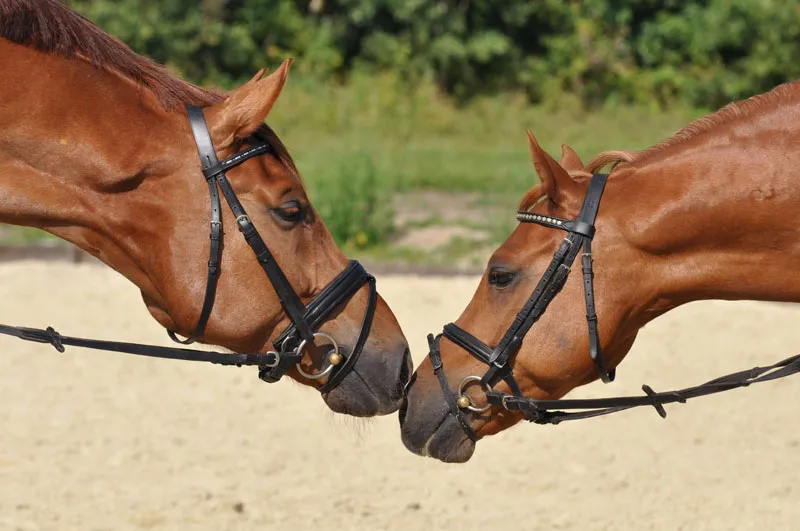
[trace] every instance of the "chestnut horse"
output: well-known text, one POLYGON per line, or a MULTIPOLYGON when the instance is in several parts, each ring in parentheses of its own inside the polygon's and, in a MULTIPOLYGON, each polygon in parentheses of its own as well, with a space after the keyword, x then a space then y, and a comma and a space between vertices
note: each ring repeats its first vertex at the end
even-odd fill
MULTIPOLYGON (((482 388, 478 381, 487 371, 487 364, 467 352, 484 341, 487 360, 530 297, 564 240, 563 225, 577 218, 592 185, 604 177, 591 175, 608 164, 615 164, 604 186, 599 206, 589 263, 593 260, 595 305, 602 358, 597 367, 589 355, 591 332, 587 334, 588 297, 583 293, 592 280, 574 271, 511 355, 507 367, 523 396, 538 400, 554 400, 598 378, 613 379, 613 370, 631 349, 639 330, 649 321, 684 303, 706 299, 800 302, 800 227, 790 213, 800 211, 800 191, 795 172, 800 163, 800 82, 794 82, 728 106, 683 128, 669 139, 642 152, 605 152, 585 166, 571 149, 564 145, 560 163, 547 154, 529 132, 531 156, 541 182, 522 199, 520 219, 535 223, 521 223, 492 256, 472 301, 440 340, 431 342, 449 396, 445 396, 429 357, 418 368, 407 391, 407 402, 401 409, 402 440, 410 451, 449 462, 465 462, 473 455, 476 439, 508 429, 524 417, 501 401, 490 400, 497 390, 512 392, 508 378, 495 378, 482 388), (467 338, 457 330, 468 331, 477 341, 467 338)), ((571 230, 592 235, 592 226, 571 223, 571 230)))
MULTIPOLYGON (((80 247, 126 277, 139 288, 149 313, 165 328, 187 337, 201 331, 197 340, 238 352, 267 353, 280 333, 290 325, 285 303, 273 287, 275 271, 284 271, 284 287, 298 296, 295 307, 308 311, 301 302, 312 300, 349 265, 310 203, 294 163, 277 136, 264 123, 286 83, 290 60, 267 77, 265 69, 239 88, 224 94, 197 87, 176 78, 56 0, 0 0, 0 189, 0 222, 40 228, 80 247), (205 326, 198 326, 209 273, 210 185, 213 200, 217 183, 246 209, 247 216, 233 214, 231 209, 221 208, 221 227, 238 227, 249 240, 230 228, 221 235, 221 268, 211 314, 205 326), (199 132, 209 131, 219 160, 260 143, 244 163, 206 179, 185 106, 201 106, 199 132), (253 254, 259 232, 272 254, 253 254)), ((360 356, 337 386, 325 390, 326 379, 303 379, 294 364, 286 369, 293 379, 324 390, 323 398, 332 411, 359 416, 384 415, 398 410, 410 369, 407 342, 390 308, 363 282, 336 304, 318 330, 336 338, 346 358, 365 330, 360 356), (374 313, 370 328, 364 313, 371 302, 374 313)), ((312 375, 327 370, 326 348, 306 347, 299 368, 312 375)), ((363 281, 374 281, 361 268, 363 281)))

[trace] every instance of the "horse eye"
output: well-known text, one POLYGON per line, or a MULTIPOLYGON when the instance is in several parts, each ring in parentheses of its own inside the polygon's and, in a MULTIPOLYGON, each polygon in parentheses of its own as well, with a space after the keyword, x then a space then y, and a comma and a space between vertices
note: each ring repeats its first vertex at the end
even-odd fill
POLYGON ((299 201, 293 200, 285 203, 274 209, 274 211, 280 219, 284 221, 294 223, 302 221, 305 216, 305 210, 299 201))
POLYGON ((491 267, 488 277, 489 284, 498 288, 504 288, 511 284, 515 277, 515 273, 507 269, 499 267, 491 267))

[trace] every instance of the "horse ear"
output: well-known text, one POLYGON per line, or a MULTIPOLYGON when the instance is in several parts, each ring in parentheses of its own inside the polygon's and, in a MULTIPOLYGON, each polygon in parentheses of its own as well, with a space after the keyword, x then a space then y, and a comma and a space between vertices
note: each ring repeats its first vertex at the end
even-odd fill
POLYGON ((580 187, 562 166, 541 148, 530 130, 528 130, 529 144, 534 166, 542 185, 545 195, 557 205, 567 206, 569 202, 579 197, 580 193, 580 187))
POLYGON ((562 146, 562 154, 560 164, 563 168, 569 172, 572 171, 585 171, 585 166, 576 152, 564 143, 562 146))
POLYGON ((225 100, 210 107, 206 114, 213 140, 218 147, 226 147, 232 145, 235 141, 246 138, 263 125, 268 115, 281 93, 287 78, 292 59, 286 59, 276 71, 265 77, 267 69, 261 69, 250 81, 228 93, 225 100))

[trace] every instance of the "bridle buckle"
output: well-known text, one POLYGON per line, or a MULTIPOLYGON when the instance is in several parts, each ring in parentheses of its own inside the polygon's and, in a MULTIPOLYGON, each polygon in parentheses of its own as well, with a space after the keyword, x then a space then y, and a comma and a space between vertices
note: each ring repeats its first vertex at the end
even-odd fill
POLYGON ((281 362, 281 353, 276 351, 268 351, 267 354, 271 354, 275 356, 275 361, 271 363, 265 363, 260 366, 260 368, 269 368, 271 369, 277 367, 281 362))
POLYGON ((507 404, 508 399, 513 398, 511 395, 503 395, 501 399, 501 406, 507 411, 511 411, 507 404))
MULTIPOLYGON (((550 264, 540 278, 533 292, 506 331, 499 345, 493 349, 464 330, 451 323, 445 327, 445 335, 480 361, 488 365, 489 369, 483 378, 471 375, 461 379, 456 392, 448 385, 438 347, 429 335, 431 361, 452 413, 470 440, 478 440, 465 417, 465 410, 482 414, 495 404, 510 412, 513 399, 520 400, 518 410, 522 408, 525 398, 507 362, 518 352, 526 334, 565 285, 574 263, 583 247, 584 279, 584 295, 587 311, 587 320, 591 343, 599 345, 592 279, 585 272, 591 272, 591 240, 595 233, 595 222, 600 199, 607 180, 608 174, 593 174, 578 219, 569 220, 533 214, 529 212, 518 212, 518 221, 535 223, 550 228, 565 230, 568 234, 553 255, 550 264), (487 405, 481 408, 475 407, 464 391, 466 383, 479 381, 487 396, 487 405), (497 375, 499 371, 503 371, 503 378, 514 394, 496 393, 488 382, 497 375)), ((599 348, 592 350, 590 345, 590 356, 602 378, 605 374, 599 348), (597 351, 597 359, 591 354, 597 351)), ((543 411, 537 411, 537 419, 543 419, 543 411)))

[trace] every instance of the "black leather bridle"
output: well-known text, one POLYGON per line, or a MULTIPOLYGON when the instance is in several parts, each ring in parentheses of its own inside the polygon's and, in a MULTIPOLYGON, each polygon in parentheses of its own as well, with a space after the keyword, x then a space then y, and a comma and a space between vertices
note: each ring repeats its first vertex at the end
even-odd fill
POLYGON ((492 404, 479 408, 473 405, 464 391, 464 387, 472 381, 479 382, 488 393, 497 380, 502 379, 508 384, 514 396, 521 397, 522 393, 509 363, 518 351, 525 336, 566 282, 571 266, 582 248, 584 249, 582 262, 590 346, 590 354, 600 378, 606 383, 614 380, 614 371, 608 371, 602 357, 595 313, 591 251, 591 243, 595 230, 594 224, 608 174, 595 174, 592 178, 579 215, 575 221, 521 211, 517 215, 519 222, 534 223, 568 232, 527 302, 518 313, 496 347, 492 348, 465 330, 452 323, 446 325, 441 336, 428 335, 432 364, 451 411, 461 427, 473 441, 479 438, 466 419, 462 409, 480 413, 488 410, 492 404), (439 346, 442 335, 490 367, 483 377, 467 376, 459 382, 457 394, 451 391, 444 372, 439 346))
POLYGON ((529 330, 545 311, 548 305, 564 286, 573 263, 582 249, 583 282, 589 338, 589 354, 600 380, 608 384, 614 380, 615 370, 609 370, 603 358, 598 331, 594 299, 591 243, 595 232, 595 222, 608 174, 593 174, 578 219, 570 220, 518 210, 517 219, 523 223, 533 223, 550 228, 563 230, 568 233, 529 298, 497 345, 492 348, 453 323, 448 324, 439 336, 428 335, 431 362, 452 415, 469 438, 475 442, 480 439, 466 418, 465 410, 477 413, 487 412, 494 405, 506 410, 521 412, 526 420, 539 424, 557 424, 563 421, 594 417, 643 406, 653 406, 662 418, 667 417, 663 404, 683 402, 691 398, 712 394, 779 378, 800 372, 800 354, 767 367, 758 367, 724 376, 695 387, 675 391, 656 393, 646 384, 642 388, 646 396, 636 396, 593 399, 539 400, 523 396, 510 364, 529 330), (455 392, 451 390, 444 371, 439 345, 442 335, 490 367, 483 377, 467 376, 461 379, 455 392), (466 385, 478 381, 486 394, 487 404, 482 407, 476 407, 464 390, 466 385), (499 380, 505 381, 511 390, 511 394, 495 391, 492 386, 499 380), (575 412, 554 411, 558 409, 583 410, 575 412))
POLYGON ((168 331, 170 338, 179 343, 187 345, 202 337, 213 309, 221 264, 223 238, 220 189, 235 218, 238 228, 252 249, 278 296, 284 312, 291 322, 272 345, 276 350, 263 353, 226 353, 62 336, 51 327, 40 329, 0 325, 0 333, 31 341, 51 344, 61 353, 67 345, 154 357, 209 362, 224 365, 254 365, 259 367, 259 377, 268 383, 276 382, 294 365, 305 378, 319 379, 327 375, 328 379, 318 390, 324 394, 336 387, 353 368, 363 349, 370 332, 377 302, 376 280, 357 261, 353 261, 312 300, 306 306, 294 290, 248 216, 226 176, 226 172, 248 160, 270 152, 271 146, 257 133, 251 138, 249 147, 221 161, 216 156, 202 107, 185 106, 208 187, 211 201, 210 246, 205 296, 196 327, 188 338, 180 339, 172 330, 168 331), (350 300, 366 283, 370 291, 359 335, 349 355, 343 354, 334 338, 317 330, 339 308, 350 300), (307 347, 322 337, 328 345, 326 369, 314 374, 306 373, 299 364, 307 347))

